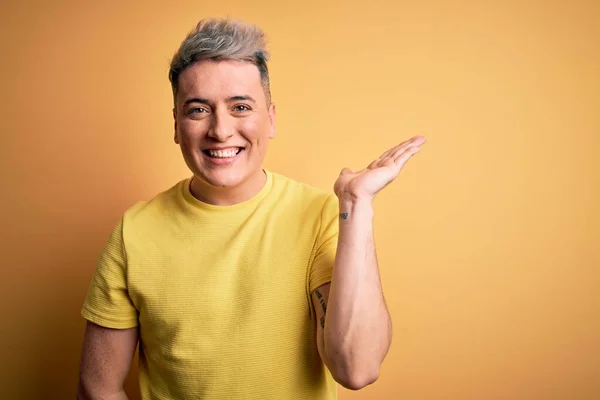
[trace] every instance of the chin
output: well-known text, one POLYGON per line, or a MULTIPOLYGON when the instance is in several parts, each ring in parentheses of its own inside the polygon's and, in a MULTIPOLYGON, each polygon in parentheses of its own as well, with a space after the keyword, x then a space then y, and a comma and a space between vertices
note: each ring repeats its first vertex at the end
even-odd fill
POLYGON ((228 188, 235 187, 242 183, 245 179, 244 175, 238 172, 233 170, 229 171, 225 170, 218 171, 212 170, 214 171, 198 171, 200 172, 194 175, 210 186, 218 188, 228 188))

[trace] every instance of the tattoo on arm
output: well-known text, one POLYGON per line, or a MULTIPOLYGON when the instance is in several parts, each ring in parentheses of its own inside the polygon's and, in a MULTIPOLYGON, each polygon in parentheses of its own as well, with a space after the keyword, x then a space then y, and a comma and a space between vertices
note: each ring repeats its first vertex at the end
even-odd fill
POLYGON ((315 293, 322 307, 323 312, 323 316, 320 319, 320 323, 322 328, 324 328, 325 323, 325 319, 326 309, 327 307, 325 302, 321 293, 317 288, 315 292, 315 293))
POLYGON ((348 218, 348 214, 347 212, 344 212, 340 213, 340 218, 344 220, 346 220, 348 218))

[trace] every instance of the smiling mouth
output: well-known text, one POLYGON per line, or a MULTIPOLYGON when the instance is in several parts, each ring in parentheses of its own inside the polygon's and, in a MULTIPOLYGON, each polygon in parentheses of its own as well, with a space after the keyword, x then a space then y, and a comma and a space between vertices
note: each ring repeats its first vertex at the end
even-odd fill
POLYGON ((231 149, 219 150, 210 150, 212 149, 202 150, 204 154, 211 158, 230 158, 234 157, 244 150, 244 148, 229 148, 231 149))

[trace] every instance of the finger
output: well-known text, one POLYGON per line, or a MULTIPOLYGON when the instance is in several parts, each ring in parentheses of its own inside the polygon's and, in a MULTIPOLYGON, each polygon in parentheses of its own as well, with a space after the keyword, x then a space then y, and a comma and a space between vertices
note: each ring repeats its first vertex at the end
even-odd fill
POLYGON ((391 149, 391 150, 387 152, 386 156, 388 157, 395 158, 398 154, 400 152, 411 146, 420 146, 425 143, 425 138, 422 136, 415 136, 410 139, 406 141, 405 141, 391 149))
POLYGON ((405 146, 407 145, 417 137, 413 137, 413 138, 407 140, 401 143, 396 145, 389 149, 380 156, 379 159, 382 159, 388 157, 391 153, 396 151, 399 147, 405 146))
POLYGON ((398 149, 406 146, 409 145, 413 138, 410 139, 405 141, 393 147, 384 153, 380 158, 381 159, 383 159, 390 156, 391 154, 395 153, 398 149))
POLYGON ((340 173, 340 176, 348 174, 352 174, 354 172, 348 168, 343 168, 340 173))
POLYGON ((405 149, 405 151, 400 153, 395 156, 394 161, 395 164, 400 166, 401 167, 415 154, 419 152, 420 148, 419 146, 412 146, 405 149))
POLYGON ((399 154, 400 154, 407 150, 408 148, 415 147, 419 148, 421 145, 425 143, 425 138, 424 138, 420 136, 416 136, 401 145, 392 153, 388 156, 391 158, 395 161, 399 154))
POLYGON ((410 140, 403 142, 389 149, 380 156, 379 159, 383 159, 390 155, 392 152, 396 151, 399 147, 404 145, 410 141, 410 140))
POLYGON ((377 159, 372 162, 367 168, 372 169, 379 167, 383 165, 387 165, 386 161, 389 159, 394 160, 401 151, 403 151, 410 146, 415 145, 419 146, 425 143, 426 139, 422 136, 415 136, 410 139, 403 142, 389 149, 384 153, 377 159))
POLYGON ((421 145, 425 143, 426 142, 426 138, 424 136, 418 135, 410 139, 409 141, 413 142, 416 145, 421 145))
POLYGON ((383 161, 387 159, 390 153, 394 151, 397 147, 398 146, 392 147, 394 148, 389 149, 378 158, 372 161, 367 167, 367 169, 374 169, 379 167, 383 161))
POLYGON ((368 169, 373 169, 379 167, 383 165, 387 165, 386 160, 391 160, 390 156, 395 153, 401 148, 406 145, 409 144, 412 139, 403 142, 389 149, 385 152, 377 159, 372 162, 368 167, 368 169))
POLYGON ((377 159, 373 161, 368 165, 367 169, 373 169, 377 168, 382 159, 380 158, 377 159))
POLYGON ((367 169, 374 169, 379 167, 383 164, 381 163, 390 157, 388 156, 398 148, 398 146, 395 146, 389 149, 378 158, 373 161, 368 165, 367 169))

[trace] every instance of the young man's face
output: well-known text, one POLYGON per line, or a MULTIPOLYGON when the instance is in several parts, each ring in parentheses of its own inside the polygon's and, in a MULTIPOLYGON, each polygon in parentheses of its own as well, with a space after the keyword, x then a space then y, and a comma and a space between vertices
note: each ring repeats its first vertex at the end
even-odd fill
POLYGON ((233 187, 257 178, 258 174, 262 174, 262 163, 266 153, 269 139, 275 137, 275 105, 268 105, 258 69, 255 65, 247 62, 228 60, 226 61, 200 61, 185 69, 179 76, 179 84, 174 113, 175 123, 175 142, 179 144, 186 163, 196 178, 213 187, 233 187))

